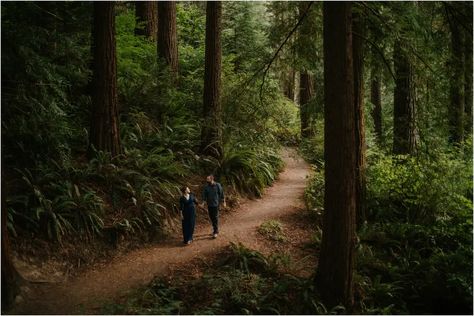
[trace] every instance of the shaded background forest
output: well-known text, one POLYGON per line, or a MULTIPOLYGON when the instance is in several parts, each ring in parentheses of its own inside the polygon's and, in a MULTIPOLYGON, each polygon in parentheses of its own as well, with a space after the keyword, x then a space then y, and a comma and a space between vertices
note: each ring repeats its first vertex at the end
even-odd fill
MULTIPOLYGON (((74 247, 104 249, 126 239, 141 242, 158 240, 176 225, 178 187, 187 183, 198 184, 202 175, 212 171, 231 192, 258 197, 284 167, 278 153, 281 146, 298 146, 304 157, 315 165, 315 170, 304 197, 315 222, 321 222, 324 205, 324 74, 322 2, 224 2, 222 10, 222 54, 220 104, 214 109, 202 100, 205 87, 206 2, 198 2, 161 3, 161 12, 157 3, 116 2, 113 7, 116 53, 116 75, 119 146, 101 150, 93 146, 97 115, 94 111, 93 44, 93 3, 82 2, 2 2, 2 205, 12 248, 18 255, 31 256, 53 255, 73 257, 79 251, 74 247), (217 147, 203 147, 203 139, 219 134, 217 147)), ((353 37, 359 40, 360 79, 358 88, 362 110, 364 160, 359 162, 364 173, 360 194, 364 211, 358 214, 358 237, 355 282, 356 310, 366 313, 472 313, 472 2, 358 2, 353 4, 353 37)), ((213 313, 276 312, 255 307, 270 306, 264 299, 281 302, 273 308, 282 313, 325 313, 312 299, 317 296, 308 281, 291 284, 298 295, 301 304, 294 304, 292 296, 254 296, 259 304, 245 305, 248 300, 216 307, 213 313)), ((322 230, 315 231, 313 247, 320 252, 322 230)), ((95 257, 87 251, 80 250, 81 257, 95 257)))

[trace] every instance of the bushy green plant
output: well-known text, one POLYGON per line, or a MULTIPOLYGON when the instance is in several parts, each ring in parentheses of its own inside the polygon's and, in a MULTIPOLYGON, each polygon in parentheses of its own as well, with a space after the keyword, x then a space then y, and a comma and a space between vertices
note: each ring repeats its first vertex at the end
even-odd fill
POLYGON ((279 272, 281 268, 274 255, 266 256, 241 244, 231 244, 223 256, 226 260, 222 260, 214 267, 209 267, 200 278, 190 280, 179 278, 166 283, 161 279, 157 279, 146 287, 138 290, 127 298, 126 302, 121 304, 107 304, 104 310, 111 314, 116 313, 120 314, 132 312, 139 314, 144 314, 161 311, 173 311, 173 313, 190 314, 316 314, 343 313, 339 306, 329 312, 320 301, 312 278, 301 278, 285 272, 279 272))
POLYGON ((222 157, 219 161, 213 160, 209 160, 211 168, 215 168, 215 173, 223 183, 231 186, 235 189, 243 192, 255 194, 257 196, 261 196, 264 188, 272 183, 277 177, 283 166, 283 162, 278 153, 277 149, 269 147, 264 147, 256 148, 249 145, 238 143, 229 143, 224 146, 224 152, 222 157))
POLYGON ((304 197, 306 208, 311 211, 316 213, 317 215, 321 215, 324 208, 324 169, 319 169, 315 168, 310 178, 309 178, 307 187, 305 188, 304 197))
POLYGON ((270 220, 261 224, 258 228, 258 232, 264 236, 271 240, 283 242, 287 239, 284 233, 282 223, 276 220, 270 220))
POLYGON ((472 189, 472 165, 456 157, 457 154, 439 153, 434 156, 423 156, 413 157, 401 156, 395 157, 380 155, 373 156, 369 154, 369 167, 367 171, 367 181, 368 185, 367 196, 369 214, 378 220, 384 221, 400 220, 413 223, 430 222, 444 218, 449 218, 459 213, 470 213, 472 208, 472 201, 469 200, 472 189))

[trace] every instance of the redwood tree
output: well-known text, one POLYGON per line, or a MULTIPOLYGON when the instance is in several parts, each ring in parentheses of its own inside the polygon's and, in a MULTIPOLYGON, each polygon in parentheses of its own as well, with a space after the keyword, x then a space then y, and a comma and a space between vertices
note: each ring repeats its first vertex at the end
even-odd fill
POLYGON ((135 13, 137 26, 135 29, 135 34, 145 36, 153 41, 156 41, 158 29, 158 21, 157 2, 153 1, 135 1, 135 13))
POLYGON ((459 19, 455 19, 454 13, 449 20, 449 24, 451 32, 451 49, 450 72, 450 101, 449 112, 450 141, 454 143, 461 143, 464 138, 464 113, 465 109, 464 88, 465 71, 464 46, 464 35, 463 30, 459 23, 459 19))
POLYGON ((310 124, 310 112, 308 108, 308 104, 313 97, 314 94, 313 89, 313 79, 311 74, 307 70, 303 70, 300 74, 300 94, 299 94, 301 129, 301 135, 304 139, 311 135, 310 124))
POLYGON ((382 117, 381 94, 381 82, 379 72, 380 71, 373 66, 371 70, 370 87, 370 100, 374 107, 371 113, 372 118, 374 123, 374 129, 376 136, 377 142, 381 145, 382 139, 383 126, 382 123, 382 117))
POLYGON ((365 193, 366 181, 365 172, 366 168, 365 153, 366 148, 365 137, 364 101, 364 57, 365 53, 364 48, 364 42, 363 38, 366 32, 365 29, 366 29, 362 14, 357 13, 353 13, 353 19, 352 23, 353 31, 352 41, 354 93, 354 102, 356 145, 356 167, 357 165, 356 174, 357 181, 356 186, 357 192, 356 196, 357 200, 357 207, 356 216, 358 229, 364 222, 366 217, 365 214, 365 193))
MULTIPOLYGON (((370 52, 371 56, 370 73, 370 102, 372 103, 373 107, 371 114, 373 120, 376 139, 379 145, 382 143, 382 135, 383 131, 382 118, 381 91, 381 66, 379 61, 378 56, 377 48, 372 45, 370 52)), ((369 34, 374 43, 378 43, 381 39, 381 35, 379 34, 379 30, 371 26, 369 34)))
POLYGON ((176 17, 176 2, 172 1, 158 1, 158 34, 157 38, 158 54, 159 58, 163 60, 170 69, 171 73, 176 77, 178 72, 178 53, 177 40, 176 17))
MULTIPOLYGON (((472 31, 466 34, 465 43, 465 54, 464 52, 465 60, 465 96, 466 128, 466 132, 469 133, 472 131, 472 126, 473 122, 472 118, 473 102, 473 35, 472 31)), ((470 20, 469 26, 472 30, 472 3, 470 3, 470 20)))
POLYGON ((413 75, 413 66, 408 53, 407 48, 404 44, 403 39, 400 38, 395 41, 393 56, 394 56, 395 79, 394 100, 394 109, 393 118, 394 122, 393 133, 393 154, 412 154, 415 150, 416 141, 415 120, 415 101, 413 75))
POLYGON ((220 93, 221 85, 221 31, 222 3, 219 1, 207 2, 206 15, 205 63, 204 91, 203 100, 203 122, 201 136, 201 152, 216 157, 222 156, 221 129, 222 121, 220 93))
MULTIPOLYGON (((13 264, 11 249, 7 227, 7 211, 5 208, 5 192, 2 192, 1 207, 1 232, 2 236, 1 245, 1 292, 2 312, 11 306, 16 296, 20 291, 20 284, 23 280, 13 264)), ((2 183, 2 188, 3 187, 3 180, 2 183)))
MULTIPOLYGON (((306 67, 301 67, 300 72, 300 83, 299 100, 300 110, 301 132, 301 136, 305 138, 309 137, 312 132, 310 125, 310 112, 308 108, 308 104, 314 96, 313 81, 313 77, 309 72, 306 67)), ((314 30, 311 29, 310 21, 306 18, 300 27, 298 39, 298 56, 301 62, 309 58, 308 54, 306 53, 308 42, 308 40, 312 40, 311 34, 314 30)), ((308 9, 308 2, 300 1, 298 4, 298 9, 300 18, 308 9)), ((313 56, 313 51, 310 52, 313 56)))
POLYGON ((356 238, 355 232, 356 206, 357 201, 356 178, 357 147, 356 136, 356 115, 354 109, 354 93, 352 47, 352 4, 348 2, 325 2, 323 8, 324 32, 324 111, 325 127, 324 131, 325 181, 324 213, 322 242, 317 274, 318 287, 325 303, 329 308, 341 303, 350 308, 353 303, 353 279, 354 249, 356 238))
POLYGON ((95 149, 110 152, 113 157, 121 153, 117 93, 116 60, 115 25, 114 2, 94 2, 93 31, 93 70, 92 93, 93 104, 92 115, 92 123, 90 131, 90 145, 95 147, 95 149))

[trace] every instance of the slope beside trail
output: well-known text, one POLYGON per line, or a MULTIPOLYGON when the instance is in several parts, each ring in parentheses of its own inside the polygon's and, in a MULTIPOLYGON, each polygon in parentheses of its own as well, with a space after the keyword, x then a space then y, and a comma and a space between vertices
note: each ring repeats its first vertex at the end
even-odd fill
POLYGON ((285 170, 279 175, 279 179, 272 186, 265 190, 264 196, 260 199, 246 201, 233 211, 220 216, 220 233, 218 239, 212 239, 210 235, 211 225, 202 225, 196 229, 194 241, 190 246, 183 246, 180 236, 156 245, 136 250, 115 258, 110 262, 104 265, 94 266, 70 280, 62 283, 49 283, 32 285, 27 293, 23 294, 24 298, 10 313, 15 314, 80 314, 101 312, 97 308, 107 301, 125 294, 129 290, 145 285, 157 276, 164 276, 179 265, 195 260, 205 260, 206 255, 219 252, 231 242, 240 242, 249 247, 260 248, 256 228, 265 221, 271 219, 297 212, 303 207, 303 193, 310 170, 309 165, 291 149, 285 149, 283 153, 283 158, 286 164, 285 170))

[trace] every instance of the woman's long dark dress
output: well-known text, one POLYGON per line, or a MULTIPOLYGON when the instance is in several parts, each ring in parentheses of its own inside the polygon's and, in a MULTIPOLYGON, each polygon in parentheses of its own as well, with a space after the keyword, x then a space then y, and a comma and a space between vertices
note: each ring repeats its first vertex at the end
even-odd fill
POLYGON ((182 225, 183 233, 183 239, 184 243, 186 243, 193 240, 193 236, 195 224, 195 220, 196 214, 195 209, 195 205, 197 202, 193 194, 189 194, 189 199, 187 199, 183 196, 180 197, 180 209, 183 215, 182 225))

